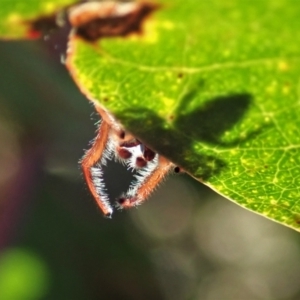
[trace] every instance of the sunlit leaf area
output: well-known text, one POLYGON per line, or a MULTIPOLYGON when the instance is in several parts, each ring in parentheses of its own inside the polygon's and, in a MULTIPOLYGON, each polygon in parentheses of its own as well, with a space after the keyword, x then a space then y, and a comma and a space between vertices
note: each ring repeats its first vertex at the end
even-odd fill
MULTIPOLYGON (((105 219, 88 191, 78 162, 94 137, 99 119, 91 104, 79 90, 66 68, 66 45, 69 29, 65 27, 47 34, 34 41, 16 41, 17 36, 23 38, 28 28, 24 26, 7 29, 7 21, 21 20, 13 14, 10 19, 1 19, 0 24, 0 34, 8 33, 15 41, 0 41, 0 300, 97 300, 101 299, 126 300, 300 300, 300 237, 299 233, 247 210, 229 201, 186 174, 170 175, 145 204, 135 209, 114 212, 112 219, 105 219)), ((261 91, 269 95, 287 92, 294 101, 299 92, 299 81, 297 76, 297 64, 286 65, 274 63, 266 64, 269 76, 273 76, 273 67, 280 73, 283 69, 288 73, 278 79, 282 84, 291 75, 290 85, 285 85, 283 90, 270 81, 267 89, 258 81, 251 113, 255 112, 255 108, 261 91)), ((133 172, 119 163, 110 162, 104 168, 104 179, 112 202, 127 189, 133 178, 133 172)), ((222 88, 222 72, 211 77, 207 69, 206 79, 211 81, 203 95, 218 100, 216 96, 222 88), (211 90, 217 82, 220 90, 211 90)), ((72 3, 67 0, 44 1, 37 11, 55 11, 53 3, 72 3)), ((291 34, 283 28, 289 24, 286 20, 277 25, 273 42, 277 45, 282 44, 275 37, 280 27, 288 40, 291 34)), ((270 46, 262 43, 257 49, 255 40, 251 40, 254 56, 270 46)), ((244 68, 250 67, 249 79, 255 79, 260 70, 253 65, 244 68)), ((283 116, 286 110, 282 108, 280 118, 281 124, 292 124, 291 120, 283 116)), ((27 11, 26 1, 18 1, 18 12, 27 11)), ((229 5, 227 10, 233 19, 241 19, 229 5)), ((242 177, 238 177, 238 190, 244 190, 242 177)), ((299 53, 295 43, 291 43, 291 53, 299 53)), ((248 168, 253 171, 249 176, 257 179, 257 169, 248 168)), ((297 115, 297 110, 289 106, 290 116, 297 115)), ((280 19, 283 0, 280 7, 275 5, 280 19)), ((262 11, 267 21, 272 12, 262 11)), ((234 85, 239 83, 232 77, 228 82, 234 85)), ((92 49, 83 45, 83 54, 92 49)), ((198 31, 204 36, 208 36, 202 27, 198 31)), ((97 77, 106 79, 105 74, 98 72, 97 77)), ((255 82, 250 80, 249 86, 256 89, 255 82)), ((193 164, 199 156, 186 156, 192 159, 193 164)), ((255 32, 259 22, 250 26, 255 32)), ((271 95, 266 105, 272 106, 271 95)), ((223 42, 232 35, 223 35, 223 42)), ((293 8, 288 6, 288 10, 293 16, 293 8)), ((248 14, 251 19, 254 8, 248 14)), ((230 53, 216 49, 225 55, 230 53)), ((293 158, 297 161, 297 155, 293 152, 293 158)), ((192 136, 192 130, 185 134, 192 136)), ((120 48, 115 47, 116 55, 120 48)), ((38 0, 29 0, 36 4, 38 0)), ((5 0, 7 7, 10 1, 5 0)), ((226 24, 220 19, 220 24, 226 24)))
MULTIPOLYGON (((32 42, 13 42, 0 44, 0 200, 0 299, 79 299, 126 299, 130 300, 151 299, 197 299, 201 300, 232 299, 254 300, 277 299, 297 300, 300 296, 300 239, 298 233, 245 210, 219 196, 198 182, 185 175, 171 176, 143 206, 129 211, 115 212, 111 220, 104 219, 86 188, 77 162, 95 134, 95 123, 99 120, 91 105, 79 92, 60 60, 63 38, 57 34, 43 40, 32 42)), ((105 180, 112 200, 129 187, 132 174, 119 164, 110 163, 105 169, 105 180)))
POLYGON ((299 97, 300 49, 300 2, 289 0, 264 1, 216 0, 196 2, 192 0, 159 0, 162 6, 145 24, 143 34, 125 38, 104 38, 92 44, 75 35, 71 40, 66 63, 79 87, 90 99, 107 107, 136 136, 186 170, 189 174, 229 199, 244 207, 297 230, 300 229, 300 207, 299 203, 300 191, 299 129, 300 125, 299 97))

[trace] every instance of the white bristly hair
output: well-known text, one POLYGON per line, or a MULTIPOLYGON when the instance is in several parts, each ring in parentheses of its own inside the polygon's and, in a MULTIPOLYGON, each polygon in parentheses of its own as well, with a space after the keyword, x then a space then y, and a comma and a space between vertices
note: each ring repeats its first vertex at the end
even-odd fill
POLYGON ((115 145, 113 139, 114 138, 109 137, 107 142, 105 150, 101 157, 100 162, 101 165, 105 165, 107 164, 107 160, 112 160, 112 159, 115 155, 114 153, 115 149, 115 145))
MULTIPOLYGON (((138 170, 136 175, 134 175, 134 179, 125 195, 126 195, 125 198, 130 198, 137 197, 137 190, 138 190, 140 186, 144 184, 146 180, 158 166, 158 155, 156 155, 156 157, 151 161, 147 163, 146 167, 139 169, 138 170)), ((137 199, 135 206, 139 205, 140 201, 138 200, 137 199)), ((144 199, 139 199, 142 201, 144 199)))
POLYGON ((99 195, 101 199, 103 204, 104 204, 106 209, 112 214, 113 210, 109 202, 109 198, 106 192, 106 189, 105 184, 103 180, 103 172, 100 164, 95 165, 97 166, 91 167, 90 171, 91 169, 92 180, 94 185, 96 189, 97 194, 99 195))

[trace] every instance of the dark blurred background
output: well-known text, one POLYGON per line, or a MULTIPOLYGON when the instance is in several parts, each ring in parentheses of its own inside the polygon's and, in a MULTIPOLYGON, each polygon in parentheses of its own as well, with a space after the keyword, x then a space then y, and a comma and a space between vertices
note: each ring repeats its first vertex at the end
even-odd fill
MULTIPOLYGON (((228 201, 186 175, 172 176, 159 189, 149 201, 137 209, 121 212, 116 211, 111 220, 104 219, 86 187, 78 162, 95 133, 98 118, 90 104, 75 86, 63 64, 65 47, 65 33, 58 33, 34 42, 0 42, 0 300, 57 299, 120 299, 124 300, 153 299, 253 300, 300 299, 300 234, 247 211, 228 201)), ((132 173, 117 163, 110 163, 105 169, 105 180, 112 200, 126 190, 132 178, 132 173)))

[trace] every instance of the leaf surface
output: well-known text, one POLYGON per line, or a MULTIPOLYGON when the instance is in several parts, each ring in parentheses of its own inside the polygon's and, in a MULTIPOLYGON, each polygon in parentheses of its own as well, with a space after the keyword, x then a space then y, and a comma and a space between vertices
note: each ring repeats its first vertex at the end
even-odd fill
MULTIPOLYGON (((300 75, 300 3, 293 0, 229 1, 155 0, 162 6, 143 22, 143 32, 123 37, 102 39, 95 43, 89 43, 75 36, 71 40, 67 65, 76 82, 89 99, 107 107, 125 127, 147 144, 182 167, 192 176, 208 185, 222 195, 244 207, 295 229, 300 230, 299 128, 300 122, 299 107, 300 75)), ((67 5, 77 2, 73 0, 53 0, 49 1, 29 0, 5 0, 1 3, 0 20, 0 36, 6 38, 26 38, 32 27, 32 21, 42 17, 51 16, 67 5)))
POLYGON ((246 1, 232 0, 226 1, 160 0, 161 8, 143 23, 143 33, 123 37, 102 39, 95 43, 89 43, 75 36, 70 43, 70 51, 67 64, 76 82, 89 99, 100 103, 110 110, 129 130, 151 147, 185 169, 188 173, 231 200, 244 207, 295 229, 300 230, 300 114, 299 110, 300 72, 300 3, 292 0, 263 1, 246 1))

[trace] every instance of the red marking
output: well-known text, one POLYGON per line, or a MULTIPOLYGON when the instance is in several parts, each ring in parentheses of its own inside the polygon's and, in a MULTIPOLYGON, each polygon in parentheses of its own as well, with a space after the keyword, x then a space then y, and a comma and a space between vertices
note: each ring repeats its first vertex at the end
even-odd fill
POLYGON ((129 159, 132 155, 132 153, 130 151, 125 148, 118 147, 116 150, 118 155, 119 155, 120 158, 125 159, 129 159))
POLYGON ((155 156, 155 152, 148 148, 149 147, 144 146, 143 149, 144 147, 143 151, 143 155, 146 161, 151 161, 153 160, 155 156))
POLYGON ((141 143, 140 141, 134 138, 133 138, 131 139, 130 139, 126 141, 120 143, 120 147, 125 147, 130 148, 140 145, 141 143))
POLYGON ((24 22, 30 29, 28 30, 27 37, 31 39, 35 39, 40 38, 42 34, 45 34, 50 33, 54 30, 59 28, 56 22, 56 13, 51 14, 53 15, 45 16, 40 16, 35 19, 31 20, 28 20, 24 22))
POLYGON ((138 157, 137 156, 136 161, 135 163, 137 168, 142 168, 146 166, 147 165, 147 161, 142 157, 138 157))
POLYGON ((27 38, 32 39, 37 39, 41 37, 41 32, 34 30, 30 29, 32 30, 29 30, 27 34, 27 38))

